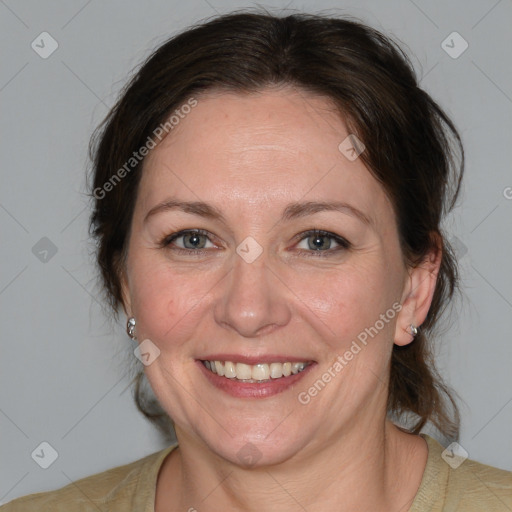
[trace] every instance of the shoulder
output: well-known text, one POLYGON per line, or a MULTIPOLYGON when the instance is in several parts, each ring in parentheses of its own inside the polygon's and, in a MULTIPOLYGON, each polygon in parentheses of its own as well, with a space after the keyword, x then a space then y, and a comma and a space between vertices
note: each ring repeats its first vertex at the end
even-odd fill
POLYGON ((488 512, 512 511, 512 472, 506 471, 467 459, 456 469, 450 468, 447 490, 446 501, 447 508, 451 503, 458 504, 461 510, 484 510, 488 512))
POLYGON ((429 451, 427 463, 419 490, 410 512, 430 511, 434 512, 447 510, 454 511, 475 512, 484 510, 488 512, 509 512, 512 508, 512 472, 485 465, 470 459, 465 459, 457 455, 449 447, 445 450, 442 445, 429 436, 422 435, 427 443, 429 451))
POLYGON ((160 467, 167 454, 171 452, 177 445, 172 445, 160 451, 125 465, 116 467, 73 482, 57 490, 37 493, 24 496, 16 499, 0 507, 0 512, 43 512, 47 511, 58 512, 85 512, 103 510, 115 511, 128 510, 137 510, 144 511, 149 503, 153 508, 156 483, 160 467))

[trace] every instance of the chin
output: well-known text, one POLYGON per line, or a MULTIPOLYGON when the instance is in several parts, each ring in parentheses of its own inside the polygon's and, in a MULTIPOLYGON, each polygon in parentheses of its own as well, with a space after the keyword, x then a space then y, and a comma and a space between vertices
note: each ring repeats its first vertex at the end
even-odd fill
POLYGON ((240 467, 251 468, 270 466, 283 463, 292 458, 307 445, 307 439, 300 439, 288 430, 284 429, 278 433, 279 427, 273 432, 267 429, 263 431, 253 428, 245 431, 240 431, 240 435, 230 435, 225 432, 219 437, 211 432, 205 433, 203 439, 210 450, 226 460, 240 467))

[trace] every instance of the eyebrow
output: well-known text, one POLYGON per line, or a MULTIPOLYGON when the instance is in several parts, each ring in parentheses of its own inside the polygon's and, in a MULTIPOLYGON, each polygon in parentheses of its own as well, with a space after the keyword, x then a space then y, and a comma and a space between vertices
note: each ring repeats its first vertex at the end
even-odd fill
MULTIPOLYGON (((338 211, 356 218, 368 226, 373 226, 370 218, 363 212, 350 204, 343 202, 325 202, 310 201, 306 202, 298 202, 292 203, 286 206, 283 212, 281 220, 290 220, 306 216, 325 211, 338 211)), ((204 202, 198 201, 191 202, 187 201, 179 201, 170 199, 156 205, 145 216, 144 223, 152 216, 158 213, 166 211, 177 210, 226 223, 225 218, 219 209, 214 206, 204 202)))
POLYGON ((223 222, 225 222, 225 219, 222 213, 215 207, 204 202, 196 201, 195 202, 181 201, 170 199, 158 204, 149 210, 144 219, 144 223, 152 216, 163 211, 178 210, 188 213, 223 222))
POLYGON ((309 201, 311 202, 293 203, 287 206, 284 211, 282 216, 283 220, 290 220, 295 218, 302 217, 325 211, 338 211, 347 214, 356 218, 369 226, 373 225, 370 219, 364 212, 349 204, 344 202, 319 202, 309 201))

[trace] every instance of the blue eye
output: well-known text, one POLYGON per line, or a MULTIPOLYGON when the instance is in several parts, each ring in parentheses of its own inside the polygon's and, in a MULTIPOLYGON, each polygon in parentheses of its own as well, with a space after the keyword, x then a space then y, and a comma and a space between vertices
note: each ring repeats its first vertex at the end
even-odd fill
MULTIPOLYGON (((298 252, 306 256, 329 256, 351 247, 350 243, 342 237, 326 231, 314 229, 301 233, 295 237, 299 242, 296 246, 298 252)), ((200 255, 207 249, 217 248, 210 239, 210 234, 206 231, 198 229, 191 229, 178 232, 166 237, 161 241, 160 246, 165 247, 177 252, 200 255)))
POLYGON ((191 249, 201 249, 206 247, 208 239, 206 236, 199 233, 188 233, 181 236, 177 239, 182 239, 184 248, 191 249))
POLYGON ((302 251, 322 253, 338 251, 349 248, 350 244, 348 241, 332 233, 320 230, 311 230, 301 234, 299 243, 296 247, 302 251))
POLYGON ((200 230, 187 230, 185 231, 181 231, 166 238, 162 241, 162 246, 167 246, 174 245, 176 249, 180 250, 191 251, 200 250, 215 247, 209 239, 207 232, 200 230))

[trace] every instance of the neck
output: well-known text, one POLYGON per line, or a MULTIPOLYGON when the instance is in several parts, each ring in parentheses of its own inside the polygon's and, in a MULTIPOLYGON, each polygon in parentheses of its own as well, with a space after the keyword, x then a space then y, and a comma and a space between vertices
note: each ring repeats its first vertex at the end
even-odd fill
POLYGON ((353 428, 346 434, 336 436, 336 442, 330 441, 316 446, 314 450, 305 449, 292 458, 276 465, 246 469, 238 466, 213 454, 194 438, 184 432, 176 431, 180 446, 168 458, 160 473, 157 488, 156 511, 185 511, 243 510, 249 512, 267 510, 282 512, 293 510, 307 510, 311 512, 340 509, 345 510, 366 510, 374 512, 389 510, 408 510, 418 489, 426 462, 427 452, 426 443, 419 437, 405 433, 384 419, 370 437, 366 428, 353 428))

